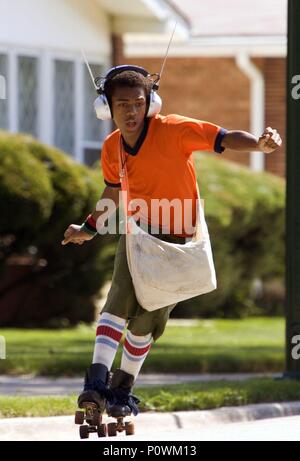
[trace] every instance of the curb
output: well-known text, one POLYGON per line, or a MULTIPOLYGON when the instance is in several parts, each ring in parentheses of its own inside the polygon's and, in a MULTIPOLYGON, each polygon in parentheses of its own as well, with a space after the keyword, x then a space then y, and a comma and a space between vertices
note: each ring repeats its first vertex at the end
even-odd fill
MULTIPOLYGON (((169 413, 169 416, 173 418, 173 425, 168 427, 171 429, 192 429, 198 426, 199 427, 216 424, 224 424, 255 421, 259 420, 300 415, 300 402, 284 402, 286 403, 255 404, 238 407, 225 407, 218 409, 210 410, 179 412, 169 413)), ((164 414, 157 414, 157 422, 160 421, 164 424, 168 421, 162 421, 164 414)), ((148 419, 147 425, 151 425, 151 418, 148 419)))
MULTIPOLYGON (((158 427, 163 427, 165 431, 173 432, 174 436, 174 440, 179 440, 181 429, 188 429, 193 430, 220 424, 224 424, 255 421, 259 420, 300 415, 300 402, 286 402, 282 403, 258 404, 239 407, 225 407, 214 410, 177 412, 167 413, 156 413, 152 412, 142 413, 136 418, 136 426, 140 435, 144 435, 151 431, 156 432, 158 427)), ((0 420, 0 440, 78 440, 78 432, 75 425, 73 416, 61 416, 59 417, 33 418, 16 418, 0 420)), ((110 421, 105 416, 105 422, 110 421)))

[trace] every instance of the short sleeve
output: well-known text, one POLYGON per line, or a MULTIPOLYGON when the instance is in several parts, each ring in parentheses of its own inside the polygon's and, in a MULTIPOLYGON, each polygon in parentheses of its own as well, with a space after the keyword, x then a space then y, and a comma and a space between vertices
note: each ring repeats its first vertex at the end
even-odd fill
POLYGON ((181 129, 181 145, 184 152, 188 154, 194 151, 199 150, 207 151, 212 152, 221 153, 225 150, 222 146, 222 141, 227 132, 227 130, 219 126, 209 122, 192 119, 186 119, 186 121, 182 124, 181 129))
POLYGON ((121 187, 119 175, 119 166, 118 162, 114 156, 110 155, 105 141, 101 153, 101 165, 105 184, 110 187, 121 187))

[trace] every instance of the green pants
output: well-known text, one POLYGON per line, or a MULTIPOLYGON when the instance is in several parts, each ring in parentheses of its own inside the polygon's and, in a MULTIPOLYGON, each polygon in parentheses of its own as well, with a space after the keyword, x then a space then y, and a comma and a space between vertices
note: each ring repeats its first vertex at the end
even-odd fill
MULTIPOLYGON (((155 341, 163 334, 168 319, 172 310, 177 304, 173 304, 157 310, 150 312, 140 306, 136 298, 133 284, 127 262, 126 247, 126 236, 122 235, 120 238, 115 258, 112 284, 105 304, 103 308, 102 313, 106 312, 124 319, 128 322, 127 328, 135 335, 140 336, 144 336, 150 333, 155 341)), ((185 238, 161 234, 156 236, 168 242, 183 244, 185 242, 185 238)))

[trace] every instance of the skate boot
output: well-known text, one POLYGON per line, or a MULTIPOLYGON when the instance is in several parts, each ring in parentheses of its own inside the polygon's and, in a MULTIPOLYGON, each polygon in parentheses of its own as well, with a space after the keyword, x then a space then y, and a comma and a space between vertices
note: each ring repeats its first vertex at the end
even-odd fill
POLYGON ((132 413, 136 416, 138 413, 138 407, 139 399, 132 395, 131 391, 134 384, 134 376, 127 373, 120 369, 117 369, 113 375, 110 387, 112 394, 107 400, 106 408, 108 416, 118 419, 116 423, 108 423, 107 428, 108 436, 116 436, 118 432, 126 431, 126 435, 134 435, 134 424, 131 422, 124 422, 124 418, 131 415, 132 413))
POLYGON ((88 438, 90 433, 97 432, 99 437, 105 437, 107 432, 106 425, 102 423, 102 415, 106 406, 106 399, 111 396, 111 392, 108 388, 109 372, 106 366, 101 364, 92 364, 86 372, 83 392, 78 396, 78 407, 84 410, 82 411, 76 411, 75 416, 75 424, 80 424, 80 438, 88 438), (84 421, 86 421, 87 425, 83 425, 84 421))

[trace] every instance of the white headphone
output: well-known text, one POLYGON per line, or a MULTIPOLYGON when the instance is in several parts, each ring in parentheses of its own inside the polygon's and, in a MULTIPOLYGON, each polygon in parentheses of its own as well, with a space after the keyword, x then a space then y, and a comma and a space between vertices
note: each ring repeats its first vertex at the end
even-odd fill
MULTIPOLYGON (((138 66, 128 65, 122 65, 113 68, 109 70, 105 77, 102 79, 97 78, 95 82, 96 84, 100 79, 101 83, 97 91, 99 95, 95 101, 94 106, 96 113, 97 118, 101 120, 108 120, 112 119, 112 115, 110 106, 107 97, 105 93, 105 85, 108 80, 112 78, 116 75, 122 72, 127 71, 133 71, 137 72, 141 74, 145 77, 150 77, 150 73, 143 68, 138 66)), ((157 81, 153 83, 148 102, 150 107, 148 108, 147 117, 151 117, 157 114, 161 111, 162 101, 160 97, 157 93, 158 88, 157 81)))

